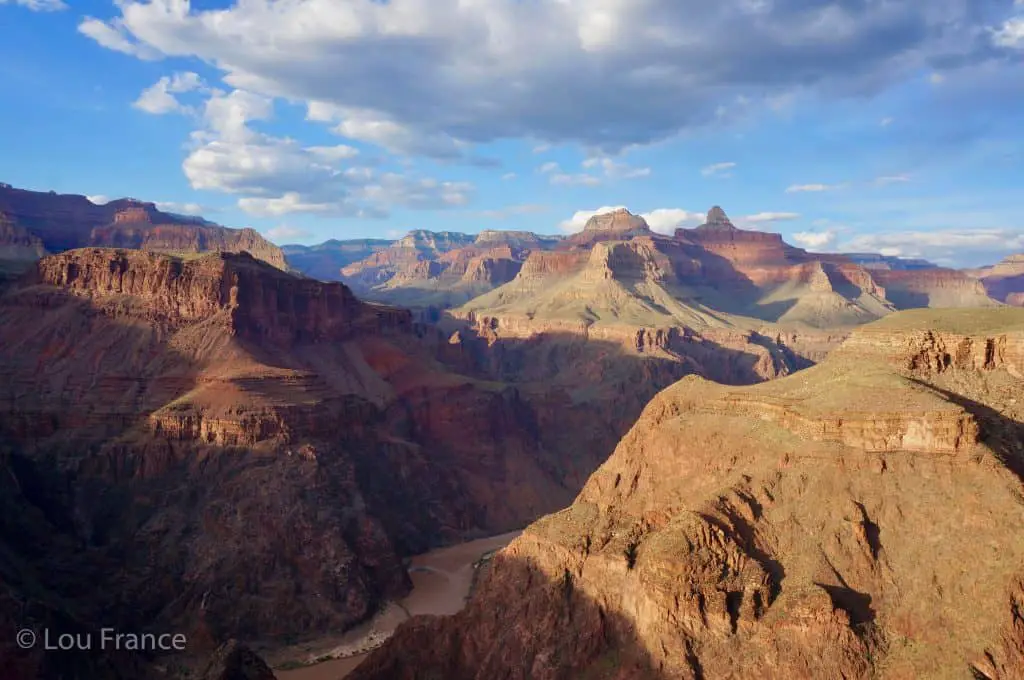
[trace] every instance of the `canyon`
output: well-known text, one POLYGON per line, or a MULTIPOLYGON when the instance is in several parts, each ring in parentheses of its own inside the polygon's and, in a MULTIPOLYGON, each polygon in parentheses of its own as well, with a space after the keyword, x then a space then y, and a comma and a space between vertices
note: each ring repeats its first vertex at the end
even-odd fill
POLYGON ((1024 628, 1020 619, 1024 549, 1013 537, 1024 518, 1024 398, 1024 316, 1016 309, 919 311, 898 313, 858 330, 823 362, 789 377, 748 387, 727 387, 690 375, 659 394, 569 507, 531 524, 507 549, 497 555, 467 609, 452 617, 420 617, 407 623, 349 677, 359 680, 417 678, 617 678, 870 678, 970 677, 1007 680, 1024 676, 1024 628))
MULTIPOLYGON (((81 628, 111 620, 122 628, 180 631, 189 638, 189 655, 175 662, 194 671, 221 645, 237 639, 267 647, 349 630, 408 593, 412 584, 402 560, 431 548, 515 529, 569 503, 656 391, 693 371, 729 383, 760 381, 796 370, 800 359, 772 341, 741 334, 731 338, 676 337, 671 348, 654 334, 638 343, 636 332, 583 339, 571 333, 549 335, 540 343, 498 339, 467 326, 454 333, 415 321, 407 310, 359 301, 345 285, 294 276, 245 253, 220 252, 190 257, 116 248, 81 248, 44 257, 0 296, 0 441, 16 504, 0 542, 14 557, 1 577, 20 603, 3 618, 5 627, 73 621, 81 628), (560 367, 556 381, 538 360, 560 367), (37 537, 27 552, 19 536, 37 537)), ((3 647, 27 676, 58 677, 47 655, 3 647)), ((115 677, 154 676, 153 660, 128 657, 115 677)), ((100 666, 110 660, 92 657, 75 662, 100 666)))
MULTIPOLYGON (((1021 677, 1022 553, 1009 537, 1022 518, 1024 336, 1018 256, 979 270, 955 270, 892 257, 814 253, 788 245, 780 235, 739 228, 716 206, 701 226, 663 235, 626 209, 595 215, 579 233, 557 238, 526 231, 466 233, 414 230, 404 237, 276 247, 251 230, 233 230, 129 198, 98 205, 83 197, 0 188, 0 563, 0 656, 17 677, 268 679, 300 650, 313 650, 302 662, 373 640, 351 678, 554 678, 869 677, 1021 677), (18 628, 91 631, 101 626, 187 635, 187 654, 46 654, 13 645, 18 628), (428 560, 508 531, 519 536, 491 560, 444 570, 428 560), (457 595, 431 591, 440 573, 475 590, 464 610, 457 595), (980 562, 972 571, 959 568, 966 554, 980 562)), ((330 665, 277 674, 332 673, 330 665)))

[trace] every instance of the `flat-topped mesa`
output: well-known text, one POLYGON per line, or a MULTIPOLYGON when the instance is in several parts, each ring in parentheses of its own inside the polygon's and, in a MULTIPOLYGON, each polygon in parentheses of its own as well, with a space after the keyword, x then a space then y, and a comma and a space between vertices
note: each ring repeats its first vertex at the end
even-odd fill
POLYGON ((312 342, 342 339, 361 329, 382 329, 407 327, 412 319, 407 311, 372 307, 359 301, 346 286, 339 283, 324 283, 287 274, 245 253, 221 253, 188 260, 148 252, 111 249, 88 248, 69 251, 40 260, 36 268, 35 282, 61 288, 74 295, 94 300, 111 313, 155 318, 173 326, 209 319, 221 315, 230 325, 233 335, 251 340, 286 346, 298 342, 312 342))
POLYGON ((570 249, 578 247, 589 247, 598 241, 621 240, 628 240, 637 236, 646 236, 652 233, 646 221, 641 217, 623 208, 595 215, 588 220, 582 232, 573 234, 560 242, 557 246, 564 249, 570 249))
POLYGON ((513 248, 532 249, 551 247, 561 240, 561 237, 553 236, 542 236, 532 232, 524 231, 509 231, 483 230, 476 236, 475 245, 483 247, 508 246, 513 248))
POLYGON ((473 236, 457 232, 434 232, 426 230, 412 230, 393 244, 393 248, 410 248, 421 251, 427 251, 441 253, 472 244, 475 240, 473 236))
POLYGON ((609 212, 595 215, 588 220, 584 227, 584 232, 610 232, 633 235, 641 233, 649 233, 650 230, 646 222, 642 217, 635 215, 623 208, 609 212))
POLYGON ((161 212, 154 203, 127 198, 98 204, 83 196, 24 190, 0 186, 0 212, 5 213, 10 221, 39 239, 47 251, 56 252, 92 246, 106 247, 110 246, 169 251, 175 253, 199 253, 213 251, 235 252, 246 251, 278 268, 286 268, 283 252, 252 229, 236 230, 214 224, 197 217, 161 212))

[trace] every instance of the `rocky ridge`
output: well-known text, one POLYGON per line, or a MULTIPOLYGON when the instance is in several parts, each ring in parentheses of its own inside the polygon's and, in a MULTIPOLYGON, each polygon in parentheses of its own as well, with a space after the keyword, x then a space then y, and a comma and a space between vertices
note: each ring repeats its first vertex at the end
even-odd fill
POLYGON ((495 559, 466 610, 450 618, 424 617, 410 621, 351 675, 357 680, 444 677, 451 680, 494 678, 688 679, 725 677, 818 678, 981 677, 1008 680, 1024 674, 1024 629, 1019 616, 1024 548, 1008 539, 1023 519, 1024 409, 1019 393, 1024 315, 1005 309, 902 312, 859 330, 822 364, 783 379, 749 387, 725 387, 692 375, 660 393, 570 507, 536 522, 495 559))
POLYGON ((120 199, 98 206, 84 196, 31 191, 1 185, 0 190, 0 212, 14 225, 38 238, 48 252, 58 252, 88 246, 139 248, 163 252, 194 255, 212 251, 233 252, 246 252, 279 268, 286 267, 284 256, 280 249, 251 229, 234 230, 210 223, 200 218, 178 215, 159 211, 155 204, 131 199, 120 199))

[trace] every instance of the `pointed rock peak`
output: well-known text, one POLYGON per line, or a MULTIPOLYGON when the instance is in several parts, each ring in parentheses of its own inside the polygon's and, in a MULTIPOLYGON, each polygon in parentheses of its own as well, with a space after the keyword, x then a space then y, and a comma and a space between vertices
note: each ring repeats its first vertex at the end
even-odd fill
POLYGON ((589 219, 584 228, 584 232, 645 232, 649 230, 647 223, 643 218, 630 212, 625 208, 619 208, 614 210, 595 215, 589 219))
POLYGON ((714 206, 707 212, 706 221, 702 228, 723 229, 736 229, 722 208, 718 206, 714 206))

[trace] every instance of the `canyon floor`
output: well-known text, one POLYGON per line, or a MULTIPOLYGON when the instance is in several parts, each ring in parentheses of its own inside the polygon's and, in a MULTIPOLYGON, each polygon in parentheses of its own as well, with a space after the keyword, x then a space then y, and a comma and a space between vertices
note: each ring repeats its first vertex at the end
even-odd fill
POLYGON ((518 531, 434 550, 412 558, 408 571, 413 584, 411 593, 398 602, 388 603, 372 621, 336 638, 319 641, 296 648, 264 651, 263 655, 272 665, 279 680, 340 680, 353 670, 403 622, 417 615, 453 615, 463 608, 470 594, 481 559, 506 546, 522 532, 518 531))

